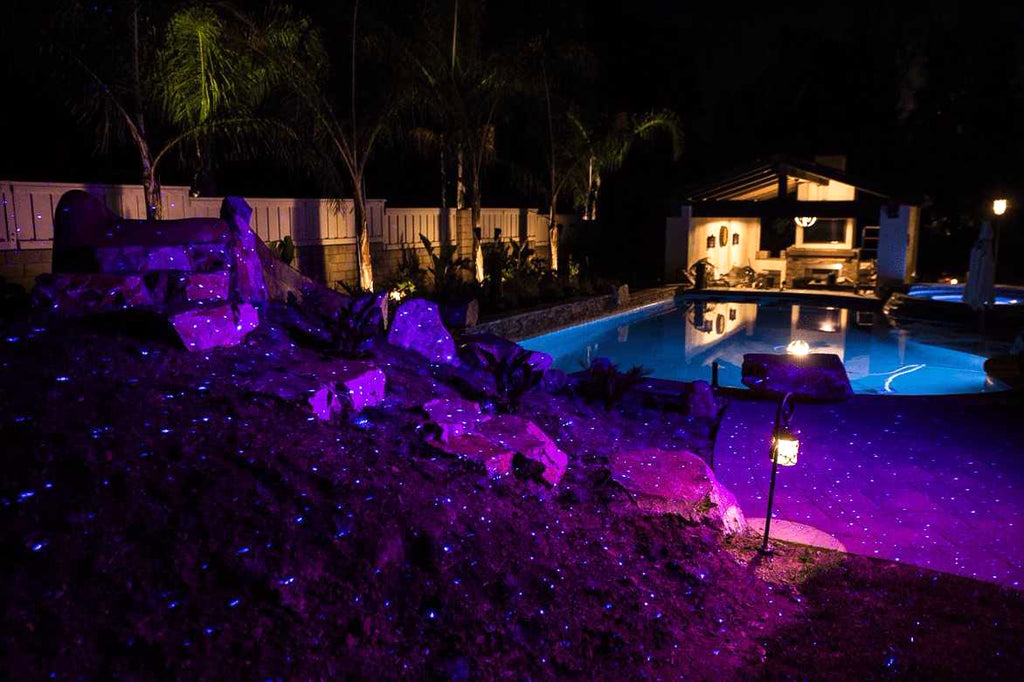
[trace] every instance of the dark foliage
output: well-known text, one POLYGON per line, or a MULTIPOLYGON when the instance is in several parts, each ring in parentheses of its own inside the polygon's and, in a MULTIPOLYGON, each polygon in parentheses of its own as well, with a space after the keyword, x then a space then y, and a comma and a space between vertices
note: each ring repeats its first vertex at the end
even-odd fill
POLYGON ((457 257, 457 246, 453 244, 441 244, 436 248, 426 236, 421 234, 420 238, 431 260, 431 264, 427 269, 431 277, 433 298, 439 301, 450 301, 462 295, 467 287, 467 283, 463 279, 462 273, 471 271, 471 263, 469 259, 457 257))
POLYGON ((517 410, 523 394, 539 385, 545 373, 536 369, 531 363, 532 353, 516 345, 509 353, 480 347, 475 350, 482 363, 482 368, 493 377, 497 406, 504 411, 513 412, 517 410))
POLYGON ((333 345, 337 351, 346 356, 352 357, 364 355, 373 341, 383 332, 383 317, 381 303, 383 294, 364 294, 350 295, 338 310, 337 320, 332 330, 333 345))
POLYGON ((612 364, 607 358, 594 358, 588 366, 584 365, 585 371, 578 385, 578 391, 587 401, 601 401, 607 410, 619 403, 626 393, 638 385, 650 371, 642 366, 634 366, 625 372, 620 372, 617 365, 612 364))

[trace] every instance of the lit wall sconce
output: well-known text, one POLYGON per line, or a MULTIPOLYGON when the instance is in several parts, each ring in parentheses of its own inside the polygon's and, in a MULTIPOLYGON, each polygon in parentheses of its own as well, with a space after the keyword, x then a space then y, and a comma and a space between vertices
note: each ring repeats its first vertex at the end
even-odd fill
POLYGON ((716 247, 716 239, 714 235, 708 235, 706 243, 706 249, 712 249, 716 247))
POLYGON ((1008 207, 1008 199, 995 199, 992 204, 992 208, 993 212, 996 216, 1000 216, 1004 214, 1008 207))
POLYGON ((732 234, 732 244, 734 245, 738 245, 740 240, 740 237, 738 232, 732 234))
POLYGON ((795 224, 799 226, 804 228, 813 226, 816 223, 817 219, 816 217, 795 217, 794 220, 795 224))

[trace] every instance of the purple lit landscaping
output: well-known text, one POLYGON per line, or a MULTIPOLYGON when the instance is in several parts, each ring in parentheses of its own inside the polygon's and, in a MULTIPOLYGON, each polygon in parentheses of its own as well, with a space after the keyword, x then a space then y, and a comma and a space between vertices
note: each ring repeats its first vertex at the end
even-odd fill
POLYGON ((752 7, 668 1, 475 3, 453 0, 15 2, 0 19, 0 92, 4 92, 0 188, 0 680, 713 680, 1024 680, 1024 39, 1024 5, 788 3, 752 7))

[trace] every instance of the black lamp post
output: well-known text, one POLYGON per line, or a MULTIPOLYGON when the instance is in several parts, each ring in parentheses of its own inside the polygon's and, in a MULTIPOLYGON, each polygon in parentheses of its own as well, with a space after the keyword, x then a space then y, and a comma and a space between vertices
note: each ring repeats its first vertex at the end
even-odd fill
POLYGON ((794 408, 793 393, 789 392, 782 397, 777 408, 770 452, 772 468, 763 542, 760 550, 761 554, 770 553, 769 544, 769 536, 776 479, 778 466, 794 466, 797 462, 799 447, 799 441, 789 429, 789 424, 794 408))

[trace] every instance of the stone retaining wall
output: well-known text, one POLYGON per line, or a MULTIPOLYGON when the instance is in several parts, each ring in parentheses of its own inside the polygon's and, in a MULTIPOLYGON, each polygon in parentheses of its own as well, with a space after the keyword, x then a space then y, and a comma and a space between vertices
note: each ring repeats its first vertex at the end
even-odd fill
POLYGON ((674 286, 647 289, 631 294, 625 286, 614 293, 528 311, 482 322, 476 325, 469 333, 492 333, 516 341, 609 315, 623 312, 673 298, 680 288, 674 286))

